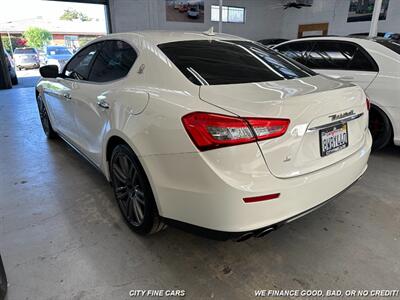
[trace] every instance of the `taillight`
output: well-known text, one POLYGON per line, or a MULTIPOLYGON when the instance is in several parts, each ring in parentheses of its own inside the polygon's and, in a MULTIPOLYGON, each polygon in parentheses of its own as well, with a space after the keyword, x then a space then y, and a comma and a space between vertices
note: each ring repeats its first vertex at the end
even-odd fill
POLYGON ((368 111, 371 109, 371 103, 368 97, 366 97, 366 104, 368 111))
POLYGON ((223 147, 253 142, 257 140, 263 140, 278 137, 285 133, 289 125, 290 121, 285 119, 244 118, 234 117, 212 113, 198 112, 194 112, 182 117, 182 121, 185 128, 193 142, 199 150, 203 151, 223 147))
POLYGON ((264 140, 278 137, 283 135, 286 131, 289 125, 290 121, 286 119, 275 119, 253 118, 246 118, 247 122, 248 122, 255 133, 258 140, 264 140))

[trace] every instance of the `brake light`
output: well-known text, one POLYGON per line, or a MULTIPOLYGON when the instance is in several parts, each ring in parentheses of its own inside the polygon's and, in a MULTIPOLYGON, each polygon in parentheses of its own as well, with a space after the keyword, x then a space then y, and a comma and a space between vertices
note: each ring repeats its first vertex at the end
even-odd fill
POLYGON ((248 143, 258 140, 262 140, 279 137, 285 133, 289 125, 290 121, 285 119, 244 118, 234 117, 219 114, 200 112, 194 112, 182 117, 183 124, 188 134, 198 149, 202 151, 223 147, 248 143))
POLYGON ((371 109, 371 103, 368 97, 366 97, 366 104, 368 111, 371 109))

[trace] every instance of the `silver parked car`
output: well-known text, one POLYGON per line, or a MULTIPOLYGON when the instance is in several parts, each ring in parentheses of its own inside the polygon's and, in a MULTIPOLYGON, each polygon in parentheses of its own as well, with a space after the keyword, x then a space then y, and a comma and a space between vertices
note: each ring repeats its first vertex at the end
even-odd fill
POLYGON ((40 66, 40 62, 38 53, 36 49, 28 47, 23 47, 25 48, 15 48, 13 56, 14 56, 15 66, 16 66, 18 70, 20 70, 24 68, 39 68, 40 66))

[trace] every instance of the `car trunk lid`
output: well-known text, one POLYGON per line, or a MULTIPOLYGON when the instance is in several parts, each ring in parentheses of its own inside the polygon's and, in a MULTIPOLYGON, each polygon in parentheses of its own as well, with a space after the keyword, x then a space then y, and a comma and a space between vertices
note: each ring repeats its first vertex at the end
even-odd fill
POLYGON ((315 171, 333 164, 349 156, 359 149, 363 144, 368 123, 368 115, 365 102, 364 92, 359 87, 319 75, 298 79, 244 84, 200 86, 200 98, 205 101, 241 117, 281 118, 290 120, 289 128, 282 137, 257 142, 270 172, 278 178, 287 178, 302 175, 315 171), (339 129, 346 123, 347 129, 348 146, 334 153, 322 156, 320 136, 324 131, 324 139, 339 129))

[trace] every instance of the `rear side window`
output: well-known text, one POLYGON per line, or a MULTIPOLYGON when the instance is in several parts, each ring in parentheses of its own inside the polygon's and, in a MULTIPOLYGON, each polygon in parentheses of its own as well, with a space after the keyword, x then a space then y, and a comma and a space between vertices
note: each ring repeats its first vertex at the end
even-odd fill
POLYGON ((89 81, 100 82, 105 82, 119 79, 127 75, 134 63, 137 57, 135 50, 127 43, 122 41, 116 40, 111 40, 105 42, 103 47, 96 59, 94 63, 91 71, 89 77, 89 81))
POLYGON ((309 67, 310 67, 307 60, 309 53, 310 52, 312 48, 314 43, 311 41, 305 41, 303 42, 299 42, 287 43, 274 48, 286 56, 297 61, 298 62, 309 67))
POLYGON ((353 70, 366 71, 376 71, 376 68, 368 54, 359 46, 353 43, 333 41, 317 41, 314 45, 313 49, 311 50, 307 59, 307 63, 310 68, 321 69, 353 70))
POLYGON ((340 70, 373 71, 378 71, 377 65, 369 54, 360 46, 354 43, 339 41, 325 41, 309 41, 289 43, 275 48, 285 55, 313 69, 340 70))
POLYGON ((35 54, 37 53, 35 49, 33 48, 27 48, 21 49, 23 48, 17 48, 16 50, 15 48, 14 54, 35 54))
POLYGON ((398 54, 400 54, 400 43, 392 40, 377 40, 378 43, 393 51, 398 54))
POLYGON ((211 41, 203 40, 198 40, 194 41, 182 41, 157 45, 188 79, 195 84, 200 85, 237 84, 254 82, 273 81, 305 77, 315 75, 310 71, 306 70, 296 63, 256 43, 245 41, 231 41, 215 40, 211 41))

